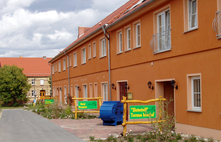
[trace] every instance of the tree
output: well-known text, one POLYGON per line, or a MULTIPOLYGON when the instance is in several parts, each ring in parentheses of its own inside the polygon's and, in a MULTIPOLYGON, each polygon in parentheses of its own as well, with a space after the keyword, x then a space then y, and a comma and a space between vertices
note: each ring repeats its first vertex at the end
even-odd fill
POLYGON ((48 81, 50 88, 50 94, 52 97, 51 85, 51 76, 49 76, 49 81, 48 81))
POLYGON ((18 104, 18 102, 23 101, 27 102, 27 98, 26 95, 29 90, 31 87, 30 83, 29 85, 27 79, 27 78, 25 74, 22 73, 23 69, 20 68, 14 65, 13 66, 5 65, 4 66, 0 68, 0 93, 1 99, 5 105, 6 104, 12 103, 12 105, 18 104))

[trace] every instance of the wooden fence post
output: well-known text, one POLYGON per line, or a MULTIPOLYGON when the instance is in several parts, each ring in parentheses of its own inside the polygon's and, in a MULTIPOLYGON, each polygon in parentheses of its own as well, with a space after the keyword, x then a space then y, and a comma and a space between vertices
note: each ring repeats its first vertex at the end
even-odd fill
POLYGON ((75 108, 75 119, 77 119, 77 103, 76 96, 74 96, 75 100, 74 98, 75 108))
MULTIPOLYGON (((127 110, 126 105, 127 107, 126 102, 124 102, 123 105, 123 136, 125 136, 127 130, 126 121, 126 114, 127 110)), ((123 97, 123 101, 126 101, 126 97, 124 95, 123 97)))

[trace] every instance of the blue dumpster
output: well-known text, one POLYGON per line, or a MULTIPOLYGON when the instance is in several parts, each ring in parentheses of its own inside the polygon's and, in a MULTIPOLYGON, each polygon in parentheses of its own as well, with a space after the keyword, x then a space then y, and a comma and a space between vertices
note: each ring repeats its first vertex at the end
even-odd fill
POLYGON ((103 125, 111 125, 116 126, 118 124, 122 124, 123 120, 123 104, 119 101, 104 101, 101 107, 100 108, 100 117, 103 121, 103 125))

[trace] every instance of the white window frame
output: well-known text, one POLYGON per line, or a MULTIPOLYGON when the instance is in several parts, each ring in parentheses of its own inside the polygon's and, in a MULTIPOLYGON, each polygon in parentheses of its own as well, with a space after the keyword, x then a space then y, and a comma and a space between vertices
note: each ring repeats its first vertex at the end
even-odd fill
POLYGON ((129 50, 131 50, 131 29, 129 26, 128 29, 127 27, 125 31, 126 35, 126 48, 127 52, 129 50))
POLYGON ((54 65, 52 65, 52 74, 54 74, 54 65))
MULTIPOLYGON (((171 37, 169 36, 169 42, 168 43, 166 42, 165 42, 167 38, 165 34, 166 34, 166 31, 168 31, 168 29, 170 33, 170 13, 170 9, 168 9, 162 12, 157 14, 157 25, 158 41, 158 51, 163 52, 161 51, 166 51, 171 49, 171 37), (159 17, 161 17, 161 24, 159 21, 159 17), (167 47, 169 46, 165 44, 167 43, 168 45, 169 43, 170 47, 167 47), (168 15, 169 12, 169 17, 168 15), (160 30, 161 27, 161 32, 160 30)), ((171 34, 169 33, 169 35, 171 34)))
MULTIPOLYGON (((84 98, 88 98, 87 87, 87 85, 85 83, 83 86, 84 91, 83 89, 84 93, 84 97, 83 95, 84 98)), ((87 101, 87 99, 84 100, 87 101)))
POLYGON ((141 47, 141 27, 140 22, 139 22, 135 24, 135 48, 141 47), (139 30, 138 28, 139 26, 139 30), (139 45, 139 43, 140 43, 140 44, 139 45))
POLYGON ((67 86, 64 86, 64 104, 67 104, 67 86))
POLYGON ((192 110, 197 111, 201 111, 202 110, 201 106, 202 102, 201 89, 201 80, 200 76, 193 76, 195 77, 191 77, 191 89, 192 103, 192 110), (200 106, 195 106, 194 104, 195 100, 195 96, 194 98, 195 93, 199 94, 200 96, 199 100, 200 98, 200 103, 199 101, 200 106), (194 92, 194 80, 199 80, 199 82, 198 86, 200 90, 199 91, 201 92, 194 92))
POLYGON ((91 44, 89 44, 88 47, 88 60, 92 59, 91 58, 91 44))
POLYGON ((102 91, 103 101, 108 101, 108 83, 102 83, 102 91))
POLYGON ((66 61, 64 57, 63 62, 63 71, 67 70, 66 69, 66 61))
POLYGON ((82 64, 85 64, 86 62, 86 48, 82 48, 82 64))
POLYGON ((43 86, 44 84, 44 80, 42 78, 40 81, 40 85, 43 86))
POLYGON ((73 63, 73 67, 76 67, 77 65, 77 52, 75 52, 73 56, 73 61, 74 59, 73 63))
POLYGON ((58 64, 58 72, 61 72, 61 61, 59 61, 58 64))
POLYGON ((33 91, 30 93, 32 93, 32 97, 34 97, 35 94, 35 90, 31 90, 33 91))
POLYGON ((189 30, 196 29, 198 26, 198 20, 197 5, 197 0, 188 0, 188 26, 189 24, 188 28, 189 26, 189 30), (192 8, 193 2, 195 2, 196 13, 193 13, 193 9, 192 8), (193 28, 192 25, 192 20, 194 15, 195 17, 195 19, 193 20, 195 20, 193 28))
POLYGON ((32 79, 31 85, 35 85, 35 79, 32 79))
POLYGON ((96 57, 96 42, 93 42, 93 58, 96 57))
MULTIPOLYGON (((78 85, 75 85, 75 97, 78 98, 79 98, 79 94, 78 85)), ((78 107, 78 100, 76 100, 77 105, 78 107)))
POLYGON ((122 32, 121 30, 119 33, 118 31, 118 53, 122 53, 123 51, 123 45, 122 38, 123 38, 122 35, 123 37, 122 32))
POLYGON ((101 53, 101 57, 105 57, 106 55, 106 38, 104 38, 100 40, 100 45, 101 43, 100 47, 102 47, 100 49, 101 53))
POLYGON ((70 53, 69 58, 69 64, 70 68, 72 66, 71 63, 72 65, 71 55, 70 53))

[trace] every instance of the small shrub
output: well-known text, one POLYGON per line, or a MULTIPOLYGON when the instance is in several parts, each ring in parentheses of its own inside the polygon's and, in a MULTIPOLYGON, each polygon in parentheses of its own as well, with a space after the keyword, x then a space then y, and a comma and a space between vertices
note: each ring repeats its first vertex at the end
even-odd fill
POLYGON ((214 139, 213 138, 209 138, 208 141, 209 142, 214 142, 214 139))
POLYGON ((93 135, 89 137, 90 141, 95 141, 95 135, 94 137, 93 135))
POLYGON ((176 136, 177 141, 178 140, 182 140, 182 137, 180 133, 177 133, 176 136))
POLYGON ((68 104, 68 106, 65 110, 66 115, 71 115, 73 113, 70 106, 68 104))
POLYGON ((196 139, 195 135, 191 135, 189 139, 190 142, 197 142, 197 137, 196 139))

